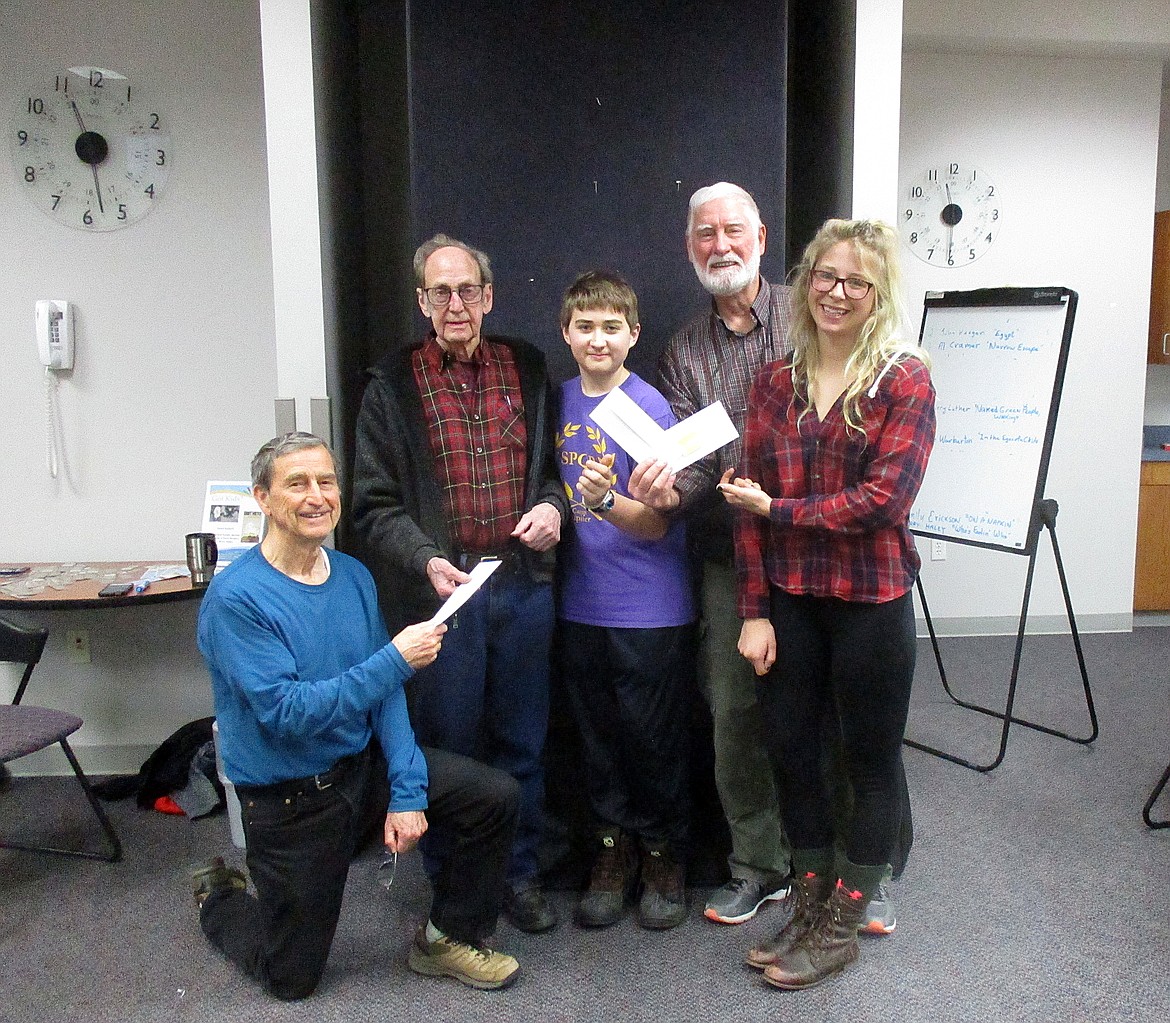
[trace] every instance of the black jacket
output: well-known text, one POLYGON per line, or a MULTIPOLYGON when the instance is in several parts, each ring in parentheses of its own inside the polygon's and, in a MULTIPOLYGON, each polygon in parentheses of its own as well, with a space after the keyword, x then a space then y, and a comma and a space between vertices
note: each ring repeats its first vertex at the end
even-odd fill
MULTIPOLYGON (((439 555, 456 564, 458 553, 452 538, 422 405, 410 361, 421 341, 388 354, 372 370, 357 422, 353 484, 353 523, 362 547, 362 557, 376 579, 382 611, 392 634, 409 623, 429 618, 441 603, 426 574, 427 561, 439 555)), ((508 346, 513 353, 519 377, 527 431, 527 464, 525 511, 544 501, 558 508, 564 528, 569 508, 555 464, 553 399, 542 352, 520 339, 492 336, 489 341, 508 346)), ((537 579, 551 579, 555 561, 555 549, 540 554, 518 545, 529 572, 537 579)))

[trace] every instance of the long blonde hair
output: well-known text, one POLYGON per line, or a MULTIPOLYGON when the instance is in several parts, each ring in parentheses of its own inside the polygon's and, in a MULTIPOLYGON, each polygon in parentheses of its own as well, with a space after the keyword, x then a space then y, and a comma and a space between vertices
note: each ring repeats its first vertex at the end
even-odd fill
POLYGON ((856 344, 846 363, 845 376, 848 381, 843 400, 844 417, 849 428, 864 433, 860 410, 861 397, 894 361, 909 355, 918 358, 929 366, 928 355, 905 334, 906 317, 898 257, 898 235, 894 228, 881 221, 830 219, 824 223, 807 247, 792 276, 793 302, 790 336, 793 346, 793 378, 795 391, 805 400, 804 416, 810 406, 809 381, 819 369, 819 350, 816 326, 807 300, 811 273, 824 253, 842 241, 850 244, 866 276, 873 284, 875 299, 873 312, 863 326, 856 344))

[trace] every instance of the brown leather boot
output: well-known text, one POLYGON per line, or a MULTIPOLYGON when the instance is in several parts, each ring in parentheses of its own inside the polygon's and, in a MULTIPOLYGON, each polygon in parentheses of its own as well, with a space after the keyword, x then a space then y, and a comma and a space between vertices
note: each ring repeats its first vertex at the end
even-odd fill
POLYGON ((784 928, 772 938, 757 945, 749 950, 744 958, 749 966, 763 970, 772 965, 806 935, 813 925, 830 893, 831 882, 827 877, 808 872, 794 879, 788 898, 793 900, 792 916, 784 928))
POLYGON ((578 904, 575 915, 578 925, 586 927, 602 927, 611 925, 621 918, 633 894, 638 878, 637 848, 631 838, 619 828, 606 828, 598 832, 598 850, 587 888, 578 904))
POLYGON ((868 901, 862 892, 849 890, 838 880, 825 908, 805 937, 764 971, 764 978, 770 984, 786 990, 798 990, 813 986, 839 972, 857 960, 859 953, 857 930, 868 901))

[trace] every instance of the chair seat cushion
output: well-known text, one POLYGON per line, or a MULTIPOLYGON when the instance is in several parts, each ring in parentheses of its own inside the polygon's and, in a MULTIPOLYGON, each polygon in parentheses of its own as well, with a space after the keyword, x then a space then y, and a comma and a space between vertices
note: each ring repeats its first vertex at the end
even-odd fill
POLYGON ((56 744, 78 730, 84 722, 76 716, 59 710, 25 705, 0 705, 0 763, 16 759, 56 744))

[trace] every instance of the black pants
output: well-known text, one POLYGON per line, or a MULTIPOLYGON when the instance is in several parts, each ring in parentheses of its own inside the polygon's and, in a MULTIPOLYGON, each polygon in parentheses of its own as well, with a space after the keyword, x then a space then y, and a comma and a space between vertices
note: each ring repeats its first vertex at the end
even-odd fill
POLYGON ((652 845, 665 845, 677 859, 685 857, 689 816, 688 759, 691 694, 685 667, 693 652, 693 626, 627 629, 586 625, 562 620, 559 624, 558 647, 562 679, 569 695, 580 733, 591 809, 602 825, 616 825, 652 845))
POLYGON ((777 660, 771 673, 759 682, 759 697, 776 774, 782 815, 793 849, 822 849, 834 845, 832 804, 823 769, 823 723, 836 719, 840 728, 843 758, 853 797, 852 811, 843 836, 847 858, 855 864, 874 865, 891 862, 902 824, 903 775, 901 767, 901 750, 914 671, 916 641, 911 592, 883 604, 853 603, 831 598, 792 595, 772 588, 771 618, 777 637, 777 660))
MULTIPOLYGON (((364 839, 381 832, 389 800, 386 761, 375 742, 343 777, 322 791, 311 785, 293 795, 277 786, 238 787, 247 845, 247 865, 257 895, 220 888, 207 897, 201 912, 201 927, 208 938, 224 955, 279 999, 300 999, 312 993, 322 974, 337 924, 350 860, 364 839)), ((429 827, 450 836, 449 853, 433 881, 434 897, 430 916, 435 925, 456 940, 479 943, 494 929, 500 906, 505 871, 515 831, 519 796, 518 784, 506 774, 447 751, 424 749, 429 775, 427 820, 429 827)))

